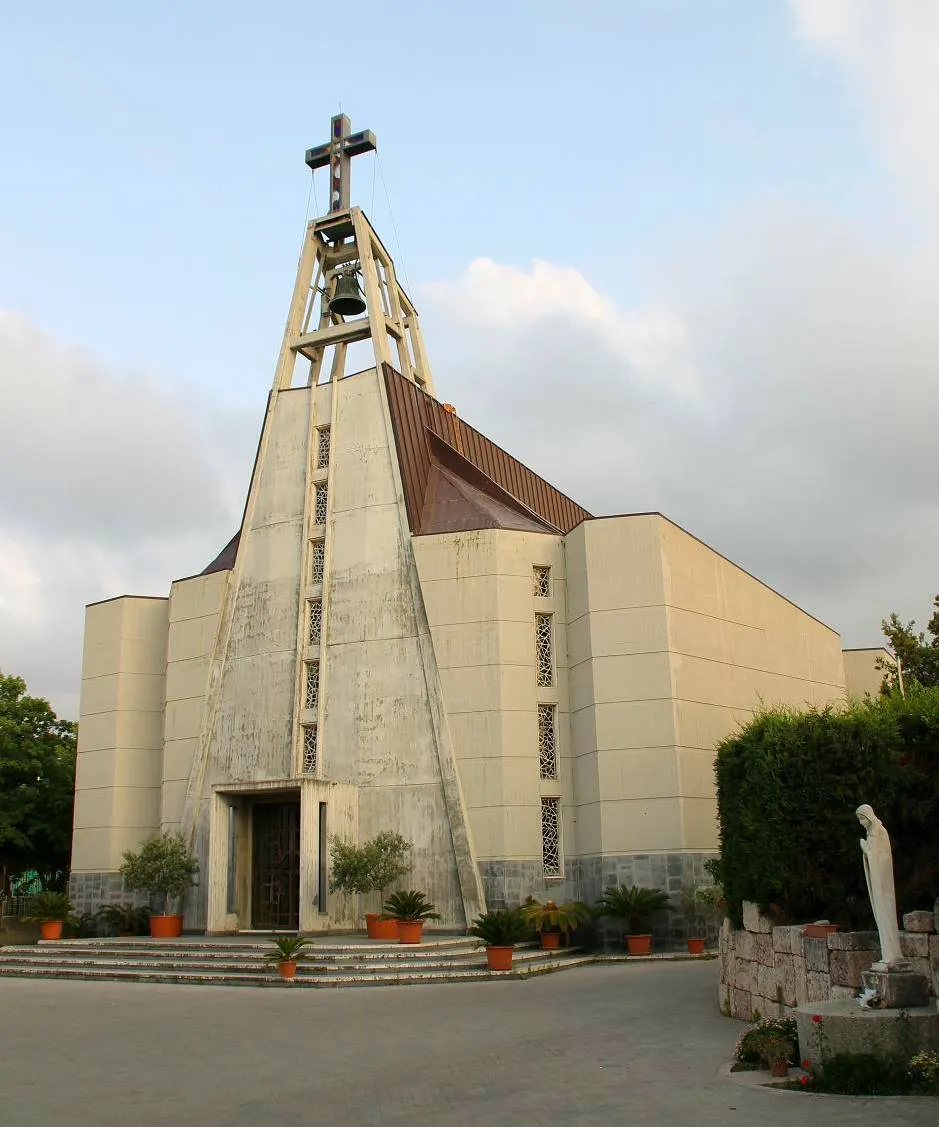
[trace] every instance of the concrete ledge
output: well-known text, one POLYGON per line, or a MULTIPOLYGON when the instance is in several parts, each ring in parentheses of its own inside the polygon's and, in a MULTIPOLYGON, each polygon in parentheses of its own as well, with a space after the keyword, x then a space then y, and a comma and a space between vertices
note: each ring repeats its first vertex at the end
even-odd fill
POLYGON ((801 1057, 816 1065, 824 1065, 824 1060, 839 1053, 858 1054, 870 1053, 879 1056, 910 1056, 922 1049, 939 1047, 939 1011, 935 998, 926 1007, 902 1011, 895 1009, 872 1010, 863 1008, 854 1000, 827 1001, 797 1007, 794 1014, 797 1024, 801 1057))

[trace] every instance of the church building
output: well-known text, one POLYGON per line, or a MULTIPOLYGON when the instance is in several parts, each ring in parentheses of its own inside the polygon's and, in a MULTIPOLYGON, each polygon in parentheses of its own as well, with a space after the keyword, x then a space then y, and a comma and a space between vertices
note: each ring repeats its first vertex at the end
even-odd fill
MULTIPOLYGON (((124 595, 88 606, 85 623, 71 889, 79 911, 122 899, 121 854, 162 830, 181 831, 199 857, 201 878, 187 900, 186 927, 218 933, 257 929, 344 930, 378 907, 329 892, 329 842, 335 837, 361 842, 386 829, 412 840, 413 871, 403 884, 426 891, 448 928, 464 928, 479 911, 536 897, 592 899, 619 881, 676 890, 704 878, 703 864, 717 849, 714 746, 761 704, 822 705, 845 698, 845 667, 839 635, 659 513, 593 515, 481 434, 436 395, 416 311, 397 279, 392 258, 349 192, 350 158, 375 147, 374 137, 338 115, 328 143, 306 153, 310 168, 328 167, 331 210, 308 225, 240 529, 215 560, 159 597, 124 595), (360 341, 370 348, 370 367, 350 373, 349 352, 360 341)), ((873 659, 851 661, 864 674, 873 659)))

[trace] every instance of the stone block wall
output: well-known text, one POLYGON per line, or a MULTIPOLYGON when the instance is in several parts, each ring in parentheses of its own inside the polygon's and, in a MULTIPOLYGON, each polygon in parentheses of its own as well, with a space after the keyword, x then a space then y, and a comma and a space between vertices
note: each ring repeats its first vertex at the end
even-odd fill
MULTIPOLYGON (((776 926, 752 904, 744 903, 744 928, 736 931, 725 918, 719 937, 720 974, 719 1001, 723 1014, 748 1021, 786 1015, 798 1005, 856 997, 862 986, 862 975, 880 956, 877 932, 837 932, 821 939, 804 936, 804 925, 776 926)), ((925 977, 933 994, 939 992, 939 912, 911 912, 903 917, 902 952, 912 962, 914 970, 925 977)))

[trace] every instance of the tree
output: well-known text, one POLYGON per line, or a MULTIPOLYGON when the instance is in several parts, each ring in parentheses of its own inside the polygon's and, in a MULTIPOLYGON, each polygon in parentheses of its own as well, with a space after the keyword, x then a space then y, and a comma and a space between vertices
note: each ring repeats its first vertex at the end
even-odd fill
POLYGON ((66 876, 70 858, 76 751, 76 725, 58 718, 46 700, 28 696, 26 683, 20 678, 0 674, 0 892, 9 892, 12 877, 29 870, 37 871, 45 888, 60 884, 66 876))
MULTIPOLYGON (((939 596, 935 596, 933 604, 933 613, 924 631, 916 633, 915 620, 903 624, 895 612, 882 622, 882 628, 899 663, 904 687, 918 685, 928 688, 939 687, 939 596)), ((899 677, 895 664, 878 658, 878 666, 885 674, 881 691, 887 693, 899 689, 899 677)))

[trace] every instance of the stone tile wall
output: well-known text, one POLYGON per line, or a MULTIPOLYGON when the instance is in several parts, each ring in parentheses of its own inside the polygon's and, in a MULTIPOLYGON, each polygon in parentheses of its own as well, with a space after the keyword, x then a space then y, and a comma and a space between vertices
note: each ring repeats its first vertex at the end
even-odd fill
MULTIPOLYGON (((724 1014, 747 1021, 787 1014, 799 1004, 857 997, 862 985, 861 976, 880 956, 877 932, 837 932, 821 939, 804 936, 804 925, 776 926, 752 904, 744 903, 744 929, 734 930, 726 919, 719 933, 720 976, 719 1005, 724 1014)), ((939 910, 932 912, 915 912, 904 915, 901 945, 904 955, 911 960, 914 970, 926 978, 934 995, 939 989, 939 910)))
POLYGON ((86 912, 94 912, 106 904, 129 904, 149 906, 149 897, 144 893, 131 893, 125 889, 123 879, 119 873, 72 873, 69 882, 69 893, 76 915, 81 915, 86 912))

